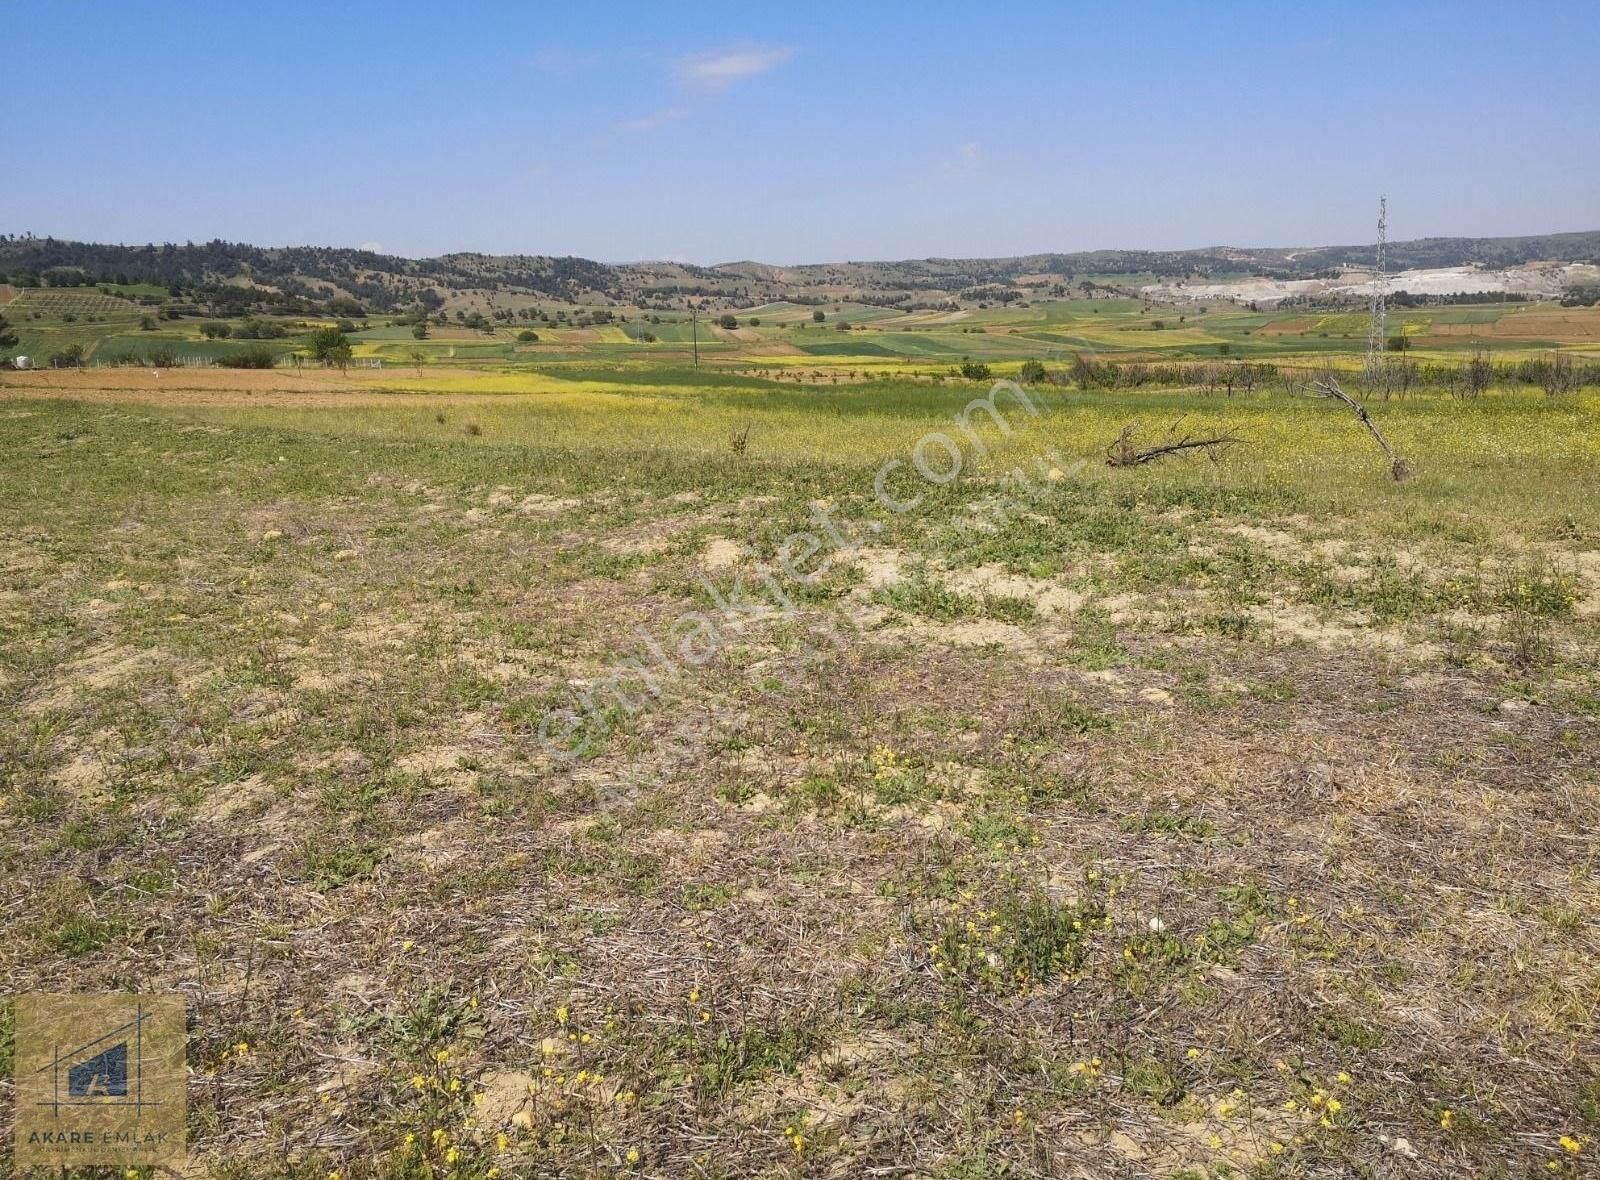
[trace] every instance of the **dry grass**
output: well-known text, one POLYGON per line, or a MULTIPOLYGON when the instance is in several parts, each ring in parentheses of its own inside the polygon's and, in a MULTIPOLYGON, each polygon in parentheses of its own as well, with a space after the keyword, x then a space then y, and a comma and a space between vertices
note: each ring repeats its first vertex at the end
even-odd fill
POLYGON ((0 405, 7 529, 0 543, 0 860, 9 930, 0 957, 10 989, 177 989, 190 1003, 192 1176, 1323 1176, 1583 1174, 1600 1136, 1595 751, 1600 740, 1598 539, 1578 519, 1536 535, 1537 489, 1485 490, 1472 516, 1372 474, 1370 516, 1270 511, 1277 493, 1188 465, 1138 483, 1056 482, 1009 524, 982 522, 995 485, 975 480, 913 520, 870 512, 871 467, 771 461, 760 412, 741 457, 713 421, 706 444, 626 453, 496 444, 501 418, 456 413, 410 438, 309 429, 290 412, 241 424, 197 410, 14 400, 0 405), (586 758, 554 758, 536 737, 546 712, 708 600, 702 576, 724 592, 824 498, 853 526, 879 523, 872 551, 807 594, 795 618, 762 617, 664 700, 615 722, 586 758))

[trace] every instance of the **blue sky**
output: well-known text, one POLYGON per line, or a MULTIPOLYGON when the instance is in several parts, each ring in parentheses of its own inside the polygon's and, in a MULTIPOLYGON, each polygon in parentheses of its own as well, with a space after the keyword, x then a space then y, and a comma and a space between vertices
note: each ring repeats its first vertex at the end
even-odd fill
POLYGON ((1592 3, 1141 3, 569 4, 198 4, 5 0, 0 230, 129 243, 220 237, 262 244, 372 245, 410 256, 457 250, 574 254, 605 260, 773 261, 1000 255, 1051 250, 1347 243, 1371 240, 1377 194, 1390 195, 1391 236, 1496 235, 1600 228, 1600 5, 1592 3))

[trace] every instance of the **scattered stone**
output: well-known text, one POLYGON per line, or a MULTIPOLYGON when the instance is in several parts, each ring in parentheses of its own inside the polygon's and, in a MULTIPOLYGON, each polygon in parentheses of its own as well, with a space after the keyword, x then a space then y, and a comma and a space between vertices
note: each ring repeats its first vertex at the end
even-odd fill
POLYGON ((1411 1160, 1419 1159, 1419 1153, 1414 1149, 1409 1140, 1403 1137, 1396 1137, 1390 1145, 1393 1152, 1411 1160))

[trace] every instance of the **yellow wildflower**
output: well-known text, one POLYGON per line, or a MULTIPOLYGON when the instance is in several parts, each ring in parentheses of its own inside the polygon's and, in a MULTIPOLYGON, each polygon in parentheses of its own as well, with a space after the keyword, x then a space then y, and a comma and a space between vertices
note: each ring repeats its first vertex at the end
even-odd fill
POLYGON ((1562 1135, 1559 1140, 1559 1144, 1564 1150, 1570 1154, 1577 1154, 1581 1152, 1583 1145, 1582 1141, 1569 1135, 1562 1135))

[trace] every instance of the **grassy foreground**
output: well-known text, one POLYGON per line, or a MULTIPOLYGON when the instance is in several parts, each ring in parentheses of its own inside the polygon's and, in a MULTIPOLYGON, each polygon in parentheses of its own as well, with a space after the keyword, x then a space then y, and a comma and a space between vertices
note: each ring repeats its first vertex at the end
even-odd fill
POLYGON ((506 377, 327 378, 326 388, 118 390, 112 370, 11 384, 0 402, 0 963, 10 990, 175 989, 189 997, 191 1176, 1116 1176, 1583 1175, 1600 1153, 1600 942, 1595 855, 1600 817, 1600 399, 1501 394, 1466 404, 1426 395, 1376 408, 1417 477, 1398 486, 1357 424, 1325 402, 1053 390, 972 441, 951 422, 984 387, 885 382, 799 387, 751 378, 626 383, 506 377), (1185 430, 1233 429, 1243 441, 1217 457, 1108 470, 1103 450, 1128 422, 1153 442, 1180 416, 1185 430), (936 486, 901 464, 884 483, 904 513, 873 497, 882 463, 910 459, 932 431, 961 445, 961 476, 936 486), (776 573, 797 530, 820 539, 805 581, 776 573))

